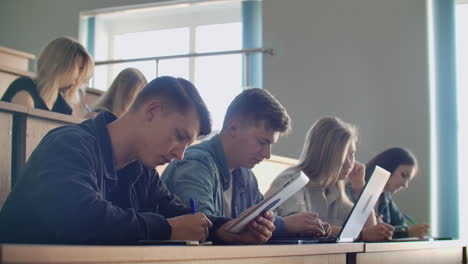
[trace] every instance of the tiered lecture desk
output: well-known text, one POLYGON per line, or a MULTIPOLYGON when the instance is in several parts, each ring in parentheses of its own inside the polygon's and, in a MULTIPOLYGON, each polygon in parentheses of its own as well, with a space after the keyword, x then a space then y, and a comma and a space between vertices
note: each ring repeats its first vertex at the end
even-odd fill
POLYGON ((65 246, 43 245, 16 245, 2 244, 0 250, 1 263, 133 263, 156 263, 177 264, 188 263, 192 264, 209 263, 229 264, 238 263, 269 264, 297 264, 301 263, 320 264, 346 264, 346 254, 352 252, 362 252, 364 245, 360 243, 351 243, 349 244, 292 245, 228 246, 65 246))
POLYGON ((24 76, 33 77, 35 74, 28 72, 28 68, 29 60, 35 59, 35 55, 0 46, 0 96, 2 95, 10 83, 19 77, 24 76))
POLYGON ((389 264, 398 263, 402 264, 411 263, 416 263, 433 264, 438 263, 442 264, 455 263, 466 263, 466 260, 464 256, 464 246, 467 244, 457 240, 442 241, 401 242, 377 243, 365 243, 365 247, 364 252, 350 254, 348 257, 348 263, 351 264, 357 263, 358 264, 389 264))
POLYGON ((27 108, 23 106, 1 102, 0 103, 0 210, 4 203, 11 189, 11 182, 12 154, 13 146, 12 142, 13 128, 13 121, 15 113, 17 114, 21 113, 24 114, 27 112, 27 108))

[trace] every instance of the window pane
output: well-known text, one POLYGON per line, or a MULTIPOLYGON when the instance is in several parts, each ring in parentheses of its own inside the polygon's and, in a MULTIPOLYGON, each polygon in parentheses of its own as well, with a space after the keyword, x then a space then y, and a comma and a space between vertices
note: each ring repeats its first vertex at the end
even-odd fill
POLYGON ((178 28, 163 30, 130 33, 114 36, 114 59, 122 59, 161 56, 180 54, 184 54, 189 52, 189 30, 188 27, 178 28))
POLYGON ((242 45, 242 25, 241 21, 236 23, 231 23, 219 24, 200 26, 196 27, 196 44, 195 48, 196 52, 211 52, 227 50, 236 50, 241 49, 242 45))
POLYGON ((95 70, 94 81, 94 88, 101 90, 106 91, 116 77, 123 69, 131 67, 140 70, 149 82, 156 77, 156 65, 155 61, 144 61, 142 62, 137 62, 121 63, 112 65, 108 65, 96 66, 95 70))
POLYGON ((241 55, 236 54, 230 55, 195 58, 195 84, 209 109, 213 120, 213 130, 221 130, 222 124, 227 107, 236 95, 242 91, 242 59, 241 55))
POLYGON ((189 59, 187 58, 183 58, 181 59, 177 59, 163 60, 159 61, 159 63, 158 76, 169 76, 180 77, 184 78, 188 80, 189 78, 189 59))

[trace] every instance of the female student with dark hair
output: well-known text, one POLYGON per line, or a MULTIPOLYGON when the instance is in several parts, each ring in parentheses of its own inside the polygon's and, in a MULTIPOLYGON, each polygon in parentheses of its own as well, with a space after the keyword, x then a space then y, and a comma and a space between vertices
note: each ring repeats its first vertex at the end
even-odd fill
MULTIPOLYGON (((291 179, 295 177, 302 171, 310 178, 309 183, 280 206, 278 210, 279 215, 286 216, 300 212, 310 212, 317 213, 321 220, 328 222, 332 226, 330 235, 335 236, 340 232, 342 226, 353 206, 345 191, 345 183, 349 181, 359 194, 364 185, 364 165, 355 160, 357 133, 353 126, 335 117, 327 117, 321 119, 314 124, 308 132, 301 157, 298 164, 282 172, 272 183, 266 195, 277 189, 291 179)), ((392 238, 393 227, 383 223, 378 225, 374 214, 371 214, 362 231, 362 240, 369 241, 382 241, 392 238)))
POLYGON ((27 107, 36 108, 71 115, 73 111, 73 105, 79 101, 79 92, 80 87, 88 82, 92 75, 94 68, 94 63, 90 55, 82 45, 73 39, 66 37, 60 37, 49 43, 42 51, 37 61, 37 77, 33 79, 26 77, 21 77, 15 80, 6 90, 1 100, 4 101, 23 105, 27 107))
POLYGON ((126 113, 138 93, 143 87, 147 85, 147 81, 144 75, 136 68, 126 68, 118 74, 107 91, 92 108, 92 112, 85 117, 89 118, 97 116, 99 112, 107 111, 111 112, 118 117, 126 113))
MULTIPOLYGON (((407 187, 409 183, 418 173, 418 164, 415 155, 407 149, 399 147, 394 147, 381 152, 369 161, 366 166, 366 182, 369 178, 377 165, 389 171, 391 175, 376 205, 376 211, 378 216, 384 222, 390 224, 395 227, 394 237, 422 237, 428 234, 430 227, 428 224, 418 224, 410 217, 402 213, 398 208, 392 197, 392 195, 407 187), (405 218, 407 218, 413 225, 408 228, 405 218)), ((356 198, 348 187, 347 190, 351 197, 356 198)))

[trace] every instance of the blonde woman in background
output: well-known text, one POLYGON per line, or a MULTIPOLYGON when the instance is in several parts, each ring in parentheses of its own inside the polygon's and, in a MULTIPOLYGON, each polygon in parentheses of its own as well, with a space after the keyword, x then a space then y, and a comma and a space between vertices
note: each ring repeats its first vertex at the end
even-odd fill
POLYGON ((66 37, 60 37, 49 43, 42 51, 37 61, 37 77, 33 79, 26 77, 21 77, 15 80, 6 90, 1 100, 30 107, 71 115, 73 111, 73 106, 79 102, 79 89, 88 82, 91 77, 94 70, 94 63, 90 55, 82 45, 73 39, 66 37))
MULTIPOLYGON (((308 132, 302 154, 298 164, 282 172, 273 182, 266 195, 282 186, 292 178, 297 177, 302 170, 310 179, 308 184, 279 207, 277 212, 282 216, 286 216, 300 212, 311 212, 318 213, 320 219, 325 221, 332 225, 330 236, 337 236, 353 206, 345 191, 345 182, 350 181, 355 191, 360 193, 365 183, 364 178, 365 169, 363 164, 355 161, 357 134, 356 129, 351 125, 333 117, 325 117, 316 122, 308 132)), ((362 231, 362 240, 369 241, 382 241, 391 238, 394 228, 390 225, 376 223, 375 214, 372 213, 362 231)))
POLYGON ((88 118, 94 118, 99 112, 108 111, 119 117, 126 112, 140 90, 147 85, 147 81, 144 75, 136 68, 126 68, 119 73, 107 91, 94 106, 91 113, 86 116, 88 118))

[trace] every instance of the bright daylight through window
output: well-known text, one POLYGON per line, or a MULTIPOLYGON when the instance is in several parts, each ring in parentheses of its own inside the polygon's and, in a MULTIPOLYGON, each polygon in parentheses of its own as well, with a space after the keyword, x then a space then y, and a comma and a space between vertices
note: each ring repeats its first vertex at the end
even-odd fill
MULTIPOLYGON (((102 61, 180 55, 192 53, 219 52, 237 50, 242 49, 242 34, 241 3, 236 1, 215 1, 185 4, 168 5, 102 13, 87 16, 82 19, 93 19, 94 29, 94 34, 87 37, 93 41, 94 49, 93 53, 96 61, 102 61)), ((167 75, 186 78, 195 84, 208 106, 212 115, 214 130, 220 130, 226 109, 231 100, 242 90, 242 54, 231 54, 214 56, 178 58, 142 61, 102 65, 97 66, 91 87, 105 91, 120 71, 128 67, 134 67, 139 69, 149 81, 159 76, 167 75)))

